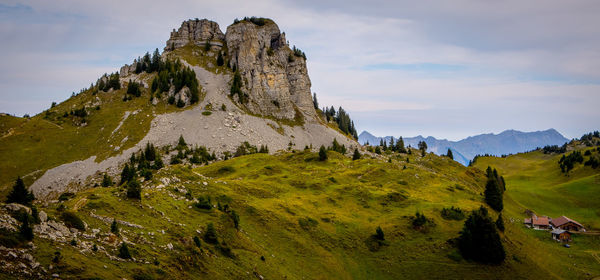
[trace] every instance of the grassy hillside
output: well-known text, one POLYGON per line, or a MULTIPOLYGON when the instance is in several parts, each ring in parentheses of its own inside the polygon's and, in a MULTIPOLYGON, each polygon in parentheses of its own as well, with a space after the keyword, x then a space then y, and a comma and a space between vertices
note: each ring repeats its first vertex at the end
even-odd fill
MULTIPOLYGON (((499 173, 503 175, 506 181, 505 204, 505 216, 515 219, 517 226, 526 216, 526 210, 531 210, 538 214, 553 217, 564 215, 576 220, 585 225, 589 231, 598 231, 600 227, 600 170, 579 164, 568 174, 562 173, 558 163, 563 154, 544 154, 541 150, 504 157, 481 157, 476 160, 474 166, 482 170, 490 166, 497 169, 499 173)), ((600 237, 596 235, 585 235, 577 234, 573 236, 573 241, 569 249, 562 247, 550 238, 550 234, 546 231, 535 231, 519 225, 519 230, 514 232, 522 237, 522 244, 523 251, 529 251, 528 255, 543 267, 563 278, 578 278, 583 279, 599 276, 600 264, 600 237), (581 273, 566 277, 575 270, 581 273), (565 257, 569 258, 568 263, 563 262, 565 257), (535 254, 535 252, 546 252, 543 254, 535 254)), ((592 155, 598 153, 597 147, 587 147, 576 142, 569 146, 569 154, 574 150, 579 150, 584 154, 586 150, 595 150, 592 155)), ((590 157, 584 156, 584 163, 590 157)))
POLYGON ((16 176, 24 176, 25 182, 32 182, 35 178, 41 176, 47 169, 69 162, 86 159, 96 154, 98 161, 137 144, 146 134, 154 115, 171 111, 182 110, 173 105, 162 102, 153 107, 150 103, 150 95, 146 91, 142 96, 126 102, 122 100, 127 89, 121 89, 116 91, 102 92, 93 95, 91 90, 75 96, 52 108, 29 119, 18 118, 18 121, 9 119, 15 117, 2 117, 0 121, 4 126, 13 128, 0 139, 0 184, 5 186, 13 181, 16 176), (86 105, 88 114, 86 126, 75 125, 76 117, 71 116, 63 117, 65 112, 82 108, 86 105), (125 112, 130 112, 129 116, 124 120, 125 112))
MULTIPOLYGON (((580 278, 587 273, 600 274, 600 269, 577 259, 579 269, 572 271, 569 264, 561 264, 560 250, 564 249, 549 241, 529 242, 540 239, 535 233, 522 231, 520 222, 507 222, 506 234, 502 234, 508 257, 504 264, 497 266, 482 265, 462 260, 449 240, 457 237, 464 221, 443 220, 440 215, 441 208, 455 206, 468 211, 482 206, 484 173, 474 168, 468 168, 446 158, 429 154, 424 159, 413 155, 391 163, 376 159, 353 160, 329 151, 329 161, 319 162, 317 153, 298 152, 275 155, 255 154, 196 168, 180 165, 170 166, 159 171, 152 180, 143 182, 142 201, 126 199, 124 187, 93 188, 79 193, 64 203, 67 210, 74 211, 88 224, 87 235, 94 229, 101 230, 90 239, 80 237, 77 245, 35 237, 35 257, 46 268, 57 250, 64 258, 50 271, 66 278, 98 277, 109 279, 146 274, 158 279, 177 278, 251 278, 258 274, 268 279, 354 279, 441 278, 445 279, 490 278, 510 279, 519 278, 580 278), (232 209, 240 216, 240 230, 235 230, 231 212, 214 208, 206 210, 195 207, 191 198, 211 196, 211 204, 232 209), (144 228, 121 226, 120 238, 109 235, 110 225, 98 219, 94 215, 122 220, 139 225, 144 228), (214 245, 202 240, 200 247, 195 246, 192 237, 202 238, 208 223, 214 223, 220 244, 214 245), (411 224, 411 216, 419 210, 436 223, 426 230, 415 230, 411 224), (128 240, 135 262, 113 259, 121 240, 128 240), (378 225, 382 227, 386 240, 383 245, 372 238, 378 225), (89 250, 93 243, 98 245, 98 252, 89 250)), ((53 203, 43 208, 51 218, 60 219, 59 204, 53 203)), ((597 240, 590 237, 577 240, 599 249, 597 240)))

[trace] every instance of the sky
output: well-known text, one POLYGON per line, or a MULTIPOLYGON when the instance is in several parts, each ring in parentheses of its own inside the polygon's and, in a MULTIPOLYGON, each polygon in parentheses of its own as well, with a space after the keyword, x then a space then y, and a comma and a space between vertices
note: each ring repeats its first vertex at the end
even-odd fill
POLYGON ((498 133, 507 129, 534 131, 555 128, 568 138, 580 137, 583 133, 600 129, 600 4, 596 1, 466 1, 358 1, 354 0, 334 1, 316 0, 296 1, 257 0, 249 1, 84 1, 76 0, 0 1, 0 111, 18 116, 41 113, 54 101, 60 102, 94 82, 104 73, 117 71, 123 65, 156 48, 162 51, 171 31, 187 19, 206 18, 216 21, 224 32, 236 17, 257 16, 272 18, 286 34, 287 41, 306 52, 309 74, 320 105, 342 107, 349 112, 359 132, 366 130, 375 135, 412 136, 420 135, 455 140, 482 133, 498 133))

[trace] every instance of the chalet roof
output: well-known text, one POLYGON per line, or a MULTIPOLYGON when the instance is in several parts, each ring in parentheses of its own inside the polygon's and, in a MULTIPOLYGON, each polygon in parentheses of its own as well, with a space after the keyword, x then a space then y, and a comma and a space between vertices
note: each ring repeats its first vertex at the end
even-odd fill
POLYGON ((532 216, 532 223, 533 225, 544 226, 548 226, 549 224, 549 218, 545 216, 535 217, 537 216, 532 216))
POLYGON ((555 235, 559 235, 565 232, 569 232, 567 231, 559 228, 555 228, 551 233, 555 235))
POLYGON ((576 221, 573 220, 565 216, 561 216, 561 217, 556 218, 551 221, 554 227, 559 227, 569 222, 571 222, 583 228, 583 225, 582 225, 576 221))

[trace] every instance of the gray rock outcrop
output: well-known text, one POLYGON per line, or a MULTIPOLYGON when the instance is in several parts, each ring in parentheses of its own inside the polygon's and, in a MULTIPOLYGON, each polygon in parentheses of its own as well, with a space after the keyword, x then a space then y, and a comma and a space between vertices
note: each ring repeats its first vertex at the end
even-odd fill
POLYGON ((229 26, 226 33, 226 39, 231 67, 235 66, 241 75, 243 83, 242 92, 249 94, 249 101, 246 105, 250 111, 257 114, 272 116, 281 119, 294 119, 296 112, 296 108, 309 117, 315 116, 310 89, 311 83, 309 78, 305 58, 295 55, 288 45, 284 33, 280 32, 279 28, 274 22, 267 20, 265 25, 260 26, 248 21, 241 21, 229 26))
POLYGON ((216 22, 205 19, 200 20, 198 19, 192 20, 184 21, 181 26, 176 32, 175 28, 172 32, 164 50, 167 51, 171 51, 177 48, 183 47, 191 43, 202 46, 208 41, 212 46, 222 47, 225 39, 225 36, 220 29, 219 26, 216 22))

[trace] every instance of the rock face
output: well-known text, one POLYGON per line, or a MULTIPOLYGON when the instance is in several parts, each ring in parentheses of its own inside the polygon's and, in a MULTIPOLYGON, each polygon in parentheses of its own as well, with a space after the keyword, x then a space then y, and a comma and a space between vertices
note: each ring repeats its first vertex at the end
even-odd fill
MULTIPOLYGON (((285 33, 281 33, 278 26, 272 20, 265 20, 265 25, 258 25, 246 20, 239 21, 229 26, 225 35, 221 31, 217 23, 205 19, 201 20, 190 20, 183 22, 179 30, 172 32, 170 38, 166 44, 165 51, 170 51, 187 45, 191 43, 200 46, 204 46, 208 40, 214 49, 221 50, 225 41, 227 52, 226 56, 231 67, 235 67, 240 73, 242 80, 242 92, 248 95, 248 102, 244 104, 249 111, 255 114, 290 120, 295 119, 299 112, 310 119, 314 119, 316 115, 313 105, 310 89, 311 85, 304 57, 295 55, 287 43, 285 33)), ((123 73, 128 73, 129 69, 122 69, 123 73)))
POLYGON ((262 115, 268 115, 283 119, 294 119, 297 107, 305 116, 315 116, 310 89, 311 83, 309 78, 305 58, 295 55, 286 42, 285 33, 281 33, 277 25, 268 19, 265 25, 260 26, 248 21, 241 21, 232 25, 227 28, 226 39, 231 67, 235 66, 241 75, 243 83, 242 92, 249 94, 249 101, 246 105, 251 112, 262 115))
POLYGON ((192 20, 184 21, 179 29, 172 31, 169 39, 166 44, 165 51, 170 51, 185 46, 190 43, 198 45, 204 45, 208 40, 211 45, 222 47, 225 36, 220 29, 218 23, 204 19, 200 20, 198 19, 192 20))

